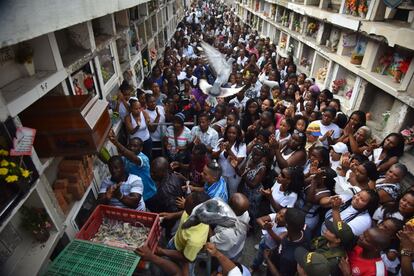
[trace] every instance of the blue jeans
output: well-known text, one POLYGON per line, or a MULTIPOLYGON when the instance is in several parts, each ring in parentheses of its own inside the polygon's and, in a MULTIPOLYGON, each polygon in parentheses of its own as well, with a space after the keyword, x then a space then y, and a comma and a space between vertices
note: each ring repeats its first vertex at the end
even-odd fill
POLYGON ((253 262, 253 267, 256 268, 260 267, 264 260, 264 250, 269 249, 271 249, 265 244, 265 240, 266 239, 262 238, 259 244, 258 252, 253 262))

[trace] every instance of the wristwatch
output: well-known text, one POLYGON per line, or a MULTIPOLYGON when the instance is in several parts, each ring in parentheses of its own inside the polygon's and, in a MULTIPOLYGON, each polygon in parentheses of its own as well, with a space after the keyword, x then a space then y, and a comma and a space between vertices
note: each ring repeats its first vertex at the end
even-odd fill
POLYGON ((406 249, 401 249, 400 253, 402 257, 403 256, 407 256, 411 257, 414 256, 414 252, 412 250, 406 249))

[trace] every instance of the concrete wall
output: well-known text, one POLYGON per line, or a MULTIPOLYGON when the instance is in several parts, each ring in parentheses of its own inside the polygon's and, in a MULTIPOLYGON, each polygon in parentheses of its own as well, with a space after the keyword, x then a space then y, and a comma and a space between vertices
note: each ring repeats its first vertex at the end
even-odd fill
POLYGON ((120 10, 129 8, 149 1, 147 0, 2 0, 0 4, 0 48, 33 38, 48 33, 99 17, 104 15, 113 13, 120 10))

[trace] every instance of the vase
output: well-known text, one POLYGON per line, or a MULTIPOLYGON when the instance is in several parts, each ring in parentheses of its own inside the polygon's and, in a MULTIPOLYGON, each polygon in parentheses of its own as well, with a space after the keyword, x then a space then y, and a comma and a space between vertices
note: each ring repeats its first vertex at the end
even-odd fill
POLYGON ((33 76, 35 73, 35 69, 33 60, 30 62, 26 62, 23 64, 25 68, 27 73, 29 76, 33 76))
POLYGON ((50 235, 49 231, 46 229, 41 229, 35 233, 34 231, 33 234, 36 240, 41 243, 44 243, 49 239, 50 235))

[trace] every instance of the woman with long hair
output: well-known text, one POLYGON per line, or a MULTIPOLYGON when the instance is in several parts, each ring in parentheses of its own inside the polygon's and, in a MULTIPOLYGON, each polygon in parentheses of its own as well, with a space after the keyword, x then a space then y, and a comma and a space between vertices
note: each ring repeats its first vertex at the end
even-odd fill
POLYGON ((216 147, 213 151, 212 156, 213 158, 217 159, 222 169, 222 175, 226 182, 229 190, 229 195, 235 193, 241 180, 240 176, 237 174, 234 168, 238 166, 246 157, 246 145, 243 141, 242 131, 239 125, 230 125, 226 127, 223 138, 219 139, 216 147))
POLYGON ((395 201, 388 202, 376 210, 373 216, 373 220, 379 223, 385 219, 391 217, 398 219, 405 222, 412 218, 414 215, 414 190, 408 190, 403 194, 395 201))
POLYGON ((404 137, 399 133, 389 133, 384 139, 378 147, 372 150, 367 150, 366 155, 370 157, 368 158, 372 161, 377 165, 377 169, 380 174, 384 174, 393 164, 397 163, 399 158, 403 155, 404 151, 404 137))
POLYGON ((304 184, 304 178, 303 169, 300 167, 287 167, 282 170, 272 188, 270 189, 262 189, 261 192, 264 197, 269 201, 272 212, 276 212, 283 208, 288 207, 293 207, 296 201, 299 194, 303 188, 304 184))
MULTIPOLYGON (((346 195, 339 195, 332 197, 325 197, 320 200, 320 205, 324 207, 332 208, 326 213, 325 218, 333 222, 333 201, 340 200, 339 213, 341 220, 349 225, 354 235, 357 236, 361 235, 364 231, 371 227, 371 216, 374 212, 378 206, 379 200, 378 194, 375 191, 367 189, 369 190, 363 190, 351 197, 346 195)), ((322 225, 322 233, 326 232, 326 227, 324 223, 322 225)))

